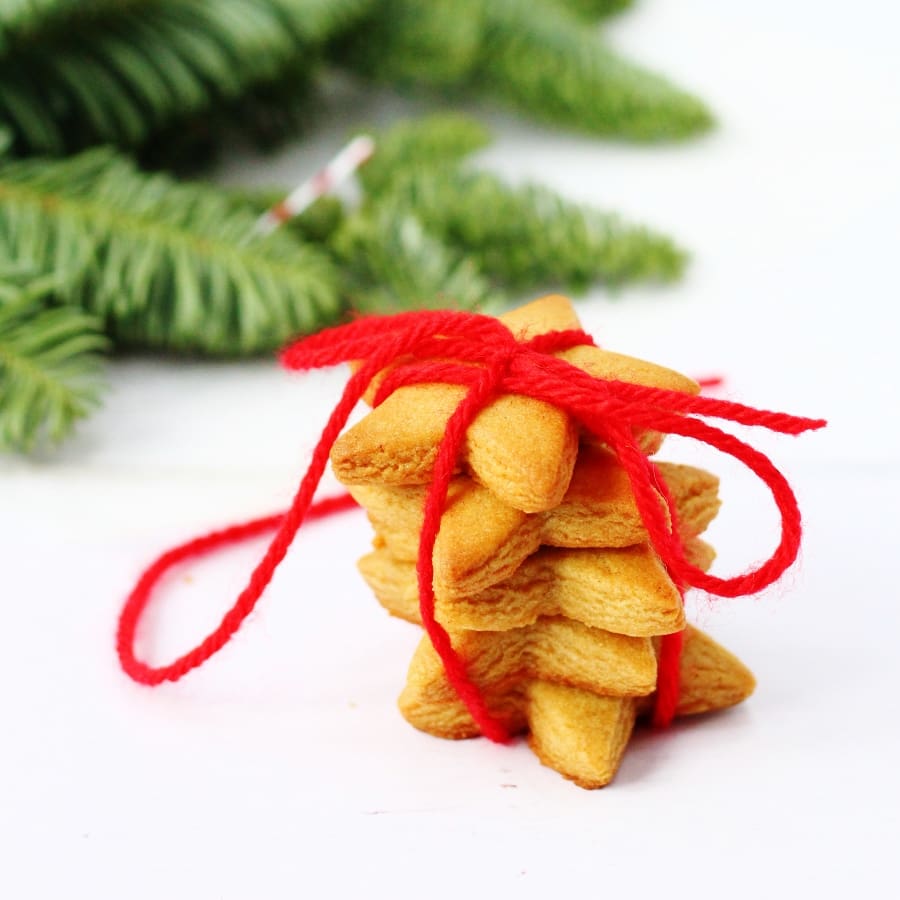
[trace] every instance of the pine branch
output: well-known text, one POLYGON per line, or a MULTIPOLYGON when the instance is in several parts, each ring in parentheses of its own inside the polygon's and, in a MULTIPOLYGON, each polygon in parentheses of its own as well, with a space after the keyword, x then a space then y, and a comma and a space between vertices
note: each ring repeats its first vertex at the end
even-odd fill
POLYGON ((588 21, 592 22, 618 14, 633 5, 633 0, 551 0, 551 2, 565 9, 572 14, 588 21))
POLYGON ((475 261, 427 234, 418 220, 408 213, 385 204, 367 213, 361 213, 347 219, 332 241, 333 249, 341 263, 345 290, 352 308, 357 311, 382 313, 400 310, 434 308, 477 309, 494 308, 502 299, 482 276, 475 261))
POLYGON ((367 193, 372 197, 381 193, 403 172, 413 168, 441 169, 458 163, 475 152, 489 145, 491 136, 487 128, 476 120, 459 114, 444 113, 410 120, 402 120, 378 135, 376 153, 360 171, 360 179, 367 193))
POLYGON ((687 255, 670 239, 639 226, 626 225, 618 216, 567 201, 548 189, 533 184, 514 188, 492 173, 452 170, 440 172, 420 170, 409 172, 394 182, 390 195, 394 203, 418 217, 428 233, 472 257, 486 274, 511 288, 527 288, 549 283, 560 284, 581 291, 597 280, 613 285, 640 280, 675 281, 682 273, 687 255))
MULTIPOLYGON (((618 57, 600 41, 591 26, 566 7, 572 4, 550 0, 465 0, 462 10, 454 0, 383 0, 363 24, 338 44, 338 59, 379 80, 476 93, 499 98, 536 119, 595 134, 642 140, 679 138, 705 130, 713 120, 703 103, 661 78, 618 57)), ((584 2, 579 5, 612 9, 614 0, 605 4, 584 2)))
POLYGON ((712 124, 711 114, 699 100, 673 87, 664 79, 623 60, 602 44, 592 31, 561 10, 527 0, 491 0, 485 5, 487 31, 476 81, 488 93, 501 97, 520 109, 547 122, 601 135, 616 135, 638 140, 682 138, 704 130, 712 124))
POLYGON ((43 38, 18 45, 0 59, 0 121, 14 133, 17 152, 58 154, 105 141, 134 148, 167 125, 237 101, 258 85, 275 82, 282 76, 316 64, 320 45, 356 20, 373 0, 150 0, 140 5, 101 15, 72 18, 65 29, 51 30, 43 38))
POLYGON ((74 17, 93 17, 106 11, 130 5, 135 5, 146 0, 5 0, 0 8, 0 52, 5 52, 9 45, 15 42, 30 38, 46 29, 59 26, 74 17))
POLYGON ((29 452, 44 443, 57 443, 69 434, 77 421, 97 405, 102 387, 102 354, 107 345, 95 319, 74 308, 51 306, 55 278, 51 275, 36 275, 33 268, 7 262, 0 265, 0 450, 29 452))
POLYGON ((107 150, 93 150, 64 161, 35 160, 11 163, 0 169, 0 235, 16 258, 29 258, 60 276, 60 297, 96 315, 116 345, 233 356, 272 351, 297 334, 312 332, 334 321, 342 309, 336 273, 327 255, 285 230, 247 243, 257 215, 252 207, 221 190, 201 185, 177 184, 165 176, 144 176, 127 160, 107 150), (78 260, 88 261, 76 278, 70 276, 78 260))
POLYGON ((683 270, 687 255, 668 238, 595 209, 569 202, 548 189, 532 185, 513 187, 494 174, 461 168, 466 156, 491 140, 484 126, 459 114, 401 121, 376 137, 376 153, 360 172, 369 208, 391 207, 398 215, 413 215, 430 235, 473 259, 485 274, 511 288, 530 288, 549 283, 563 284, 578 291, 597 279, 613 285, 635 280, 675 280, 683 270))
POLYGON ((349 31, 332 45, 332 53, 338 61, 369 77, 382 81, 436 88, 454 87, 467 79, 477 61, 483 34, 483 0, 379 0, 358 27, 349 31))
MULTIPOLYGON (((349 212, 336 196, 321 196, 311 207, 282 226, 306 240, 324 243, 335 258, 341 281, 341 291, 349 307, 358 312, 382 313, 417 308, 483 308, 500 300, 478 269, 476 262, 427 233, 414 215, 383 195, 410 159, 436 164, 469 147, 487 140, 487 132, 474 121, 455 116, 434 116, 419 120, 401 121, 378 137, 376 155, 360 170, 369 199, 362 209, 349 212)), ((260 214, 285 197, 286 189, 229 189, 231 194, 252 204, 260 214)))
POLYGON ((301 59, 273 80, 256 83, 240 96, 230 100, 217 100, 203 111, 180 116, 151 134, 137 150, 140 166, 149 169, 166 169, 185 176, 194 174, 216 161, 224 149, 233 146, 236 141, 248 141, 256 150, 269 151, 287 139, 302 134, 314 125, 321 111, 314 70, 307 60, 301 59))

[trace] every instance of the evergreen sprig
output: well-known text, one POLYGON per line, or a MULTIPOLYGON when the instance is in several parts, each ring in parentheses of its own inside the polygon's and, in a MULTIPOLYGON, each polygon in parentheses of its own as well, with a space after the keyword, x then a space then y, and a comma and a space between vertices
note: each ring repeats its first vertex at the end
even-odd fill
POLYGON ((0 52, 4 51, 11 43, 25 39, 50 28, 57 27, 68 19, 75 16, 88 17, 114 9, 136 4, 145 0, 5 0, 0 7, 0 52))
POLYGON ((556 4, 566 9, 571 13, 589 21, 594 21, 617 14, 628 8, 633 4, 633 0, 551 0, 556 4))
POLYGON ((654 74, 621 58, 605 45, 585 18, 590 7, 596 16, 611 12, 622 3, 587 3, 565 3, 560 0, 381 0, 357 28, 342 36, 334 48, 338 60, 377 80, 499 98, 536 119, 586 132, 643 141, 682 138, 703 131, 712 124, 712 116, 701 101, 654 74))
POLYGON ((225 117, 238 101, 264 85, 270 90, 289 79, 301 91, 323 43, 336 32, 349 27, 372 0, 150 0, 97 14, 71 15, 64 28, 47 30, 39 39, 12 44, 0 58, 0 119, 14 134, 17 153, 60 154, 101 142, 134 148, 175 122, 206 113, 225 117))
POLYGON ((334 321, 342 309, 336 271, 327 254, 284 230, 261 239, 249 240, 256 216, 252 206, 223 191, 208 186, 176 183, 166 176, 140 174, 127 159, 100 148, 60 162, 39 159, 10 163, 0 169, 0 235, 16 258, 29 259, 60 277, 59 298, 96 315, 115 345, 232 356, 270 351, 297 334, 312 332, 334 321), (79 260, 87 260, 76 278, 71 276, 79 260))
POLYGON ((108 346, 96 320, 76 308, 54 305, 56 276, 41 273, 34 267, 5 260, 0 262, 0 449, 28 452, 45 443, 58 443, 69 434, 75 423, 97 405, 102 388, 103 351, 108 346))
POLYGON ((146 158, 157 164, 182 164, 206 153, 235 128, 269 144, 309 120, 316 80, 326 58, 377 80, 498 99, 535 118, 596 134, 642 140, 677 138, 700 132, 711 124, 710 114, 699 100, 614 54, 601 40, 592 23, 628 5, 631 0, 119 0, 12 0, 0 14, 0 126, 10 130, 16 154, 63 154, 102 142, 136 149, 152 142, 146 158))
POLYGON ((687 254, 669 238, 641 226, 627 224, 616 215, 566 200, 554 192, 537 185, 512 186, 492 172, 473 170, 462 163, 491 139, 489 134, 481 125, 463 116, 439 115, 398 123, 377 139, 378 152, 360 174, 370 206, 391 208, 396 215, 414 216, 429 235, 472 260, 491 281, 509 289, 533 288, 538 285, 555 284, 580 291, 596 280, 615 285, 630 281, 672 281, 682 274, 687 254))
POLYGON ((238 140, 246 140, 256 149, 264 151, 273 149, 287 138, 305 133, 316 123, 320 109, 314 70, 306 59, 298 59, 295 65, 270 80, 258 82, 233 99, 218 98, 202 111, 175 115, 167 124, 151 131, 134 151, 141 166, 150 170, 169 170, 184 176, 194 175, 216 161, 224 149, 238 140))
POLYGON ((394 201, 415 214, 429 233, 472 257, 485 273, 512 290, 554 283, 580 292, 598 280, 613 286, 632 281, 673 281, 682 274, 687 255, 673 241, 642 226, 627 225, 619 216, 568 201, 542 186, 530 184, 513 187, 492 173, 460 170, 442 172, 413 172, 395 182, 392 193, 394 201))
POLYGON ((332 44, 332 55, 339 62, 368 77, 402 85, 444 89, 458 88, 467 82, 478 60, 482 45, 484 29, 484 0, 378 0, 357 28, 340 35, 332 44))
POLYGON ((527 0, 491 0, 485 3, 485 33, 483 49, 475 78, 485 91, 548 123, 606 136, 620 136, 638 140, 678 139, 702 132, 712 124, 712 117, 702 101, 676 88, 666 80, 621 58, 573 16, 558 8, 527 0))
POLYGON ((368 212, 350 217, 334 235, 331 246, 341 264, 344 290, 351 308, 358 312, 379 313, 413 309, 438 309, 442 308, 487 310, 496 307, 502 298, 481 272, 475 259, 454 248, 427 232, 419 219, 408 211, 391 204, 380 204, 368 212))
POLYGON ((453 113, 439 113, 412 119, 400 120, 377 134, 376 152, 360 171, 359 177, 367 193, 372 196, 380 195, 405 173, 413 169, 438 171, 455 166, 492 142, 492 136, 487 127, 471 117, 453 113))

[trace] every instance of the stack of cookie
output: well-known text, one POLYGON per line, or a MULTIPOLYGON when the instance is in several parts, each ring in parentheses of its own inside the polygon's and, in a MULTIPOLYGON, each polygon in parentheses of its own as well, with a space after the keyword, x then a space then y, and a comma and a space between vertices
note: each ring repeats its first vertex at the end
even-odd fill
MULTIPOLYGON (((469 429, 433 551, 436 618, 445 627, 493 715, 513 731, 525 731, 540 760, 584 787, 600 787, 612 780, 638 715, 651 707, 657 674, 657 637, 685 629, 681 597, 649 544, 624 471, 605 447, 587 439, 565 413, 541 401, 511 394, 497 398, 481 412, 469 429)), ((401 387, 338 440, 331 455, 335 473, 367 512, 376 532, 373 551, 360 561, 361 572, 383 606, 399 617, 419 622, 415 564, 426 495, 440 438, 465 389, 454 385, 432 384, 401 387)), ((753 677, 736 658, 691 626, 686 627, 678 714, 704 712, 738 703, 753 691, 753 677)), ((426 636, 414 655, 399 708, 414 726, 439 737, 474 737, 479 730, 444 673, 440 660, 426 636)), ((717 478, 694 467, 662 463, 658 465, 675 505, 682 539, 696 565, 709 566, 715 554, 699 537, 718 511, 717 478)), ((695 393, 696 383, 666 369, 586 345, 560 353, 561 357, 595 376, 695 393)), ((516 337, 581 327, 570 303, 563 297, 548 297, 501 317, 516 337)), ((663 438, 647 432, 637 437, 645 453, 656 452, 663 438)))

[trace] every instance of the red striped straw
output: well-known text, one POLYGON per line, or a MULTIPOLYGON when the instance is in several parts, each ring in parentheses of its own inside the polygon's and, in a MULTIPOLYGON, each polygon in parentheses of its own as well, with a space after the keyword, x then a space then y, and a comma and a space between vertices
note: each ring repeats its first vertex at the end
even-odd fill
POLYGON ((263 236, 269 234, 285 222, 301 213, 317 200, 349 177, 365 162, 372 156, 376 144, 370 136, 361 135, 351 141, 323 168, 263 214, 254 225, 252 236, 263 236))

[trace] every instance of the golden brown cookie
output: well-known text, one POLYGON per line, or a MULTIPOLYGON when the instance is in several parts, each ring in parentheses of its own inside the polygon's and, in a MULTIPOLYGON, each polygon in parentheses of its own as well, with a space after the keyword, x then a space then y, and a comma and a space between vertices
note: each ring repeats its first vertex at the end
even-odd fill
MULTIPOLYGON (((561 615, 593 627, 633 636, 654 636, 682 630, 685 623, 680 595, 650 546, 643 544, 621 549, 561 549, 544 547, 527 558, 511 577, 476 594, 447 598, 439 595, 436 599, 436 618, 447 630, 501 631, 533 624, 541 616, 561 615)), ((419 602, 415 563, 394 558, 386 548, 380 548, 359 560, 360 571, 381 604, 393 615, 419 624, 419 602)))
MULTIPOLYGON (((461 466, 512 506, 532 513, 556 506, 567 489, 578 448, 577 429, 565 413, 542 402, 521 396, 505 395, 491 402, 471 424, 461 449, 461 466)), ((444 434, 447 422, 466 391, 457 385, 435 384, 402 387, 336 441, 331 456, 334 473, 343 484, 426 484, 431 480, 438 444, 444 434)))
POLYGON ((724 709, 742 702, 753 693, 756 683, 753 674, 739 659, 699 629, 689 627, 686 632, 681 661, 681 684, 677 715, 691 715, 724 709))
POLYGON ((574 688, 542 681, 532 681, 527 687, 527 720, 529 744, 541 762, 583 788, 594 789, 606 786, 614 778, 635 724, 637 703, 631 698, 599 696, 574 688))
POLYGON ((553 331, 578 330, 582 327, 571 301, 562 295, 551 294, 540 298, 509 311, 498 317, 501 321, 519 341, 526 341, 537 336, 553 331))
MULTIPOLYGON (((434 589, 440 596, 453 597, 477 593, 509 577, 542 544, 567 548, 624 547, 643 543, 648 539, 624 472, 610 454, 586 447, 580 455, 571 484, 561 505, 545 513, 528 515, 506 504, 490 491, 465 477, 456 478, 451 485, 434 552, 434 589)), ((366 510, 377 533, 396 559, 416 560, 426 492, 423 486, 350 485, 350 493, 366 510)), ((683 539, 693 539, 705 529, 718 510, 717 479, 701 469, 663 463, 658 466, 675 503, 683 539)))
MULTIPOLYGON (((477 592, 512 574, 522 561, 540 545, 544 514, 529 515, 505 504, 487 489, 464 477, 460 477, 451 484, 434 551, 434 588, 444 594, 477 592)), ((354 499, 364 507, 378 536, 398 559, 417 559, 426 488, 415 486, 358 485, 347 488, 354 499)))
MULTIPOLYGON (((719 710, 738 704, 751 695, 756 683, 749 670, 732 654, 694 626, 687 625, 681 663, 681 691, 676 715, 681 716, 719 710)), ((427 639, 423 639, 413 659, 407 684, 399 700, 400 712, 416 727, 436 736, 458 739, 473 737, 479 734, 477 726, 447 680, 434 651, 428 652, 427 639)), ((529 724, 529 688, 534 679, 525 676, 502 678, 481 687, 489 710, 513 732, 523 731, 529 724)), ((609 697, 609 690, 585 690, 584 683, 566 685, 561 677, 551 683, 567 686, 573 697, 581 693, 609 697)), ((653 696, 636 700, 638 711, 649 711, 653 696)), ((468 644, 456 648, 465 656, 468 644)), ((597 675, 596 683, 601 684, 604 676, 597 675)), ((473 663, 473 679, 480 677, 475 672, 473 663)), ((484 664, 478 663, 480 673, 484 664)))
MULTIPOLYGON (((592 447, 585 447, 580 454, 567 492, 561 504, 544 515, 542 543, 563 547, 630 546, 646 539, 646 533, 635 503, 627 474, 611 453, 592 447)), ((703 534, 721 506, 718 496, 719 478, 705 471, 691 466, 663 462, 655 464, 675 503, 680 533, 685 541, 703 534)))
MULTIPOLYGON (((491 402, 475 419, 469 429, 461 453, 461 467, 513 508, 532 513, 551 509, 561 501, 571 477, 578 446, 578 431, 568 416, 551 405, 524 396, 504 395, 491 402)), ((466 392, 458 385, 430 384, 402 387, 338 439, 330 455, 335 474, 343 484, 423 484, 430 481, 438 445, 452 413, 466 392)), ((559 355, 596 376, 692 393, 699 389, 693 381, 662 367, 592 347, 576 347, 559 355)), ((521 339, 550 331, 581 328, 570 302, 564 298, 551 295, 500 318, 521 339)), ((657 450, 662 437, 651 435, 643 437, 646 453, 657 450)))
MULTIPOLYGON (((590 627, 564 617, 546 617, 526 627, 500 632, 460 632, 451 635, 456 652, 465 660, 469 677, 484 694, 503 694, 510 686, 525 680, 539 679, 581 688, 600 695, 641 697, 652 693, 656 686, 657 660, 651 639, 625 636, 590 627)), ((406 687, 399 701, 403 712, 412 721, 421 707, 462 708, 456 692, 447 679, 443 665, 427 636, 423 636, 410 664, 406 687)))

